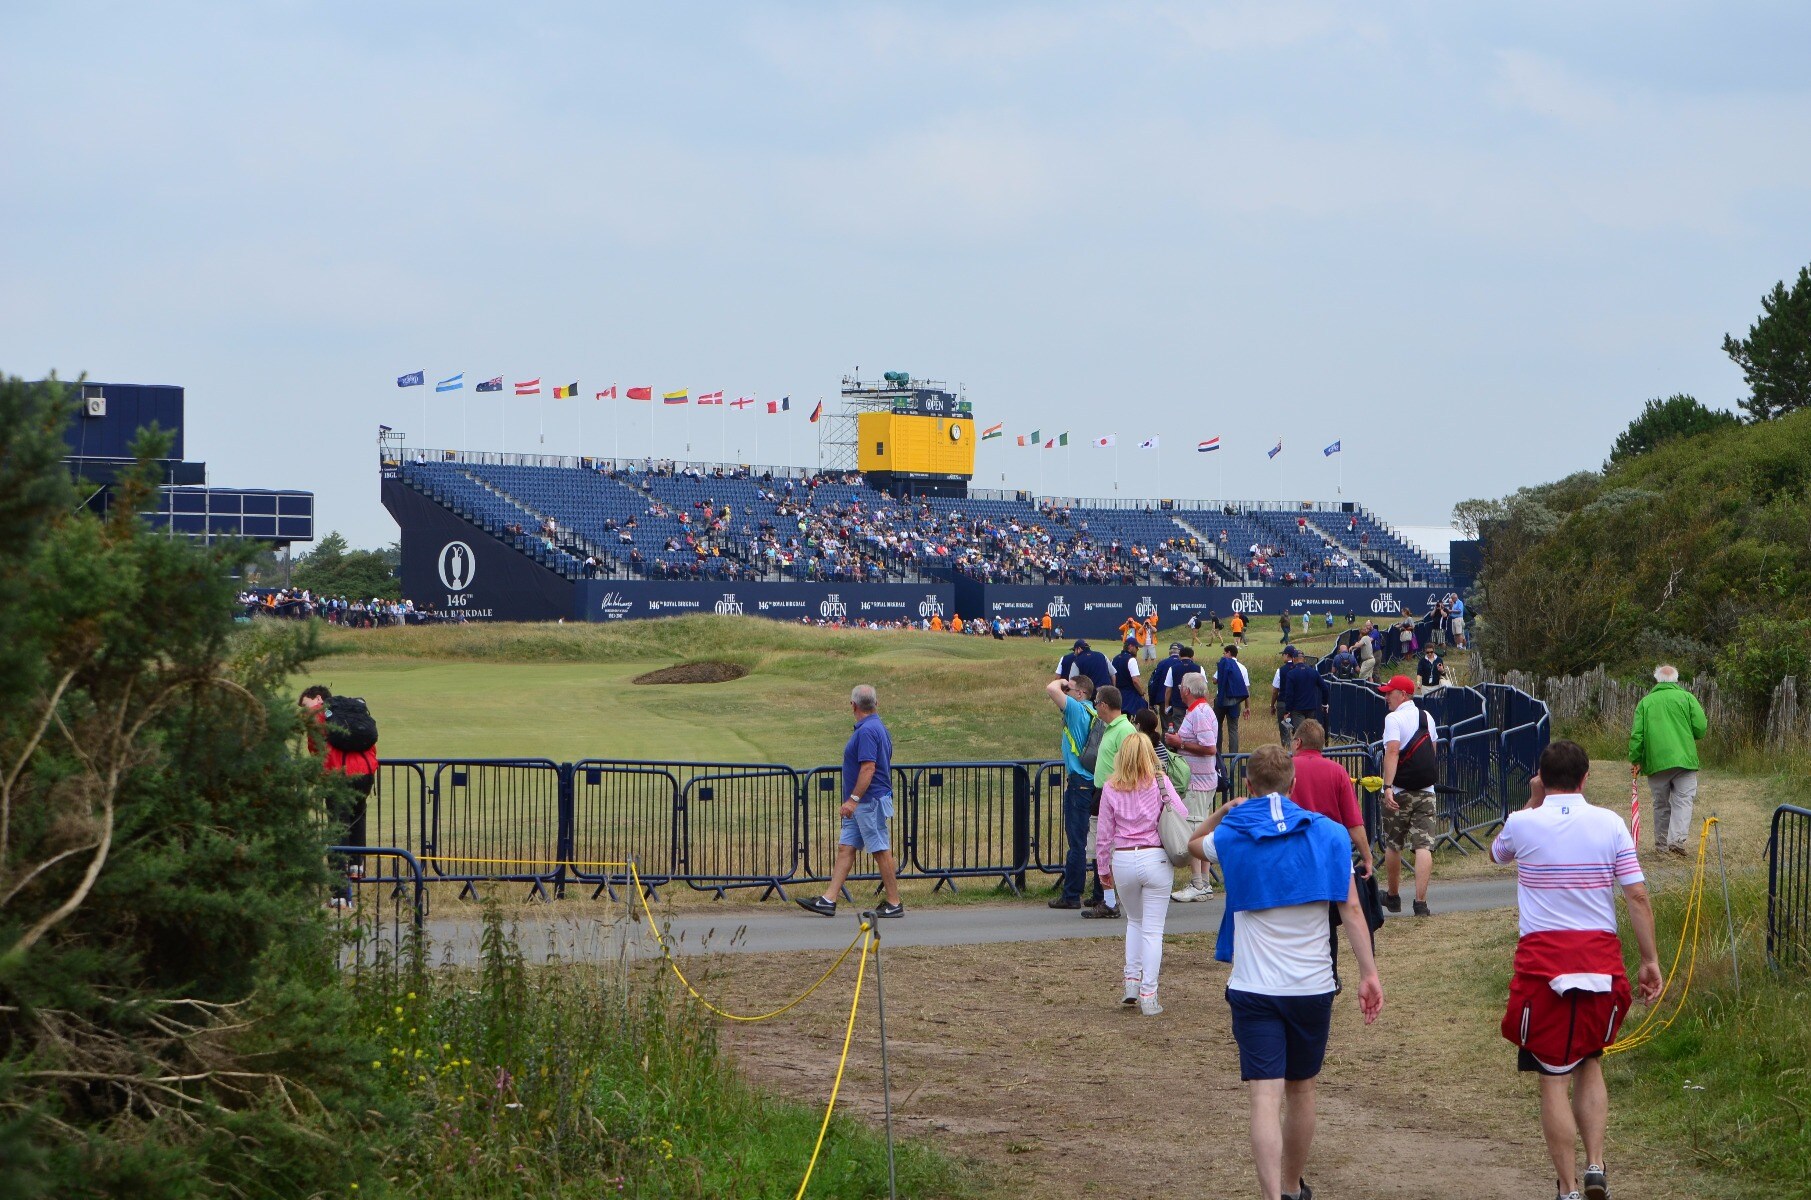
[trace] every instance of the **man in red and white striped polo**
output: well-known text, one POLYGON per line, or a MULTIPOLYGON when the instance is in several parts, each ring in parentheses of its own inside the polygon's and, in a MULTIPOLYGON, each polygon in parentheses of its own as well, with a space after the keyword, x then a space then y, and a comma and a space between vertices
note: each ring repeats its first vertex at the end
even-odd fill
POLYGON ((1519 1070, 1540 1074, 1542 1129, 1557 1172, 1559 1200, 1609 1200, 1604 1153, 1608 1101, 1600 1057, 1613 1042, 1631 1004, 1615 910, 1615 889, 1621 887, 1639 950, 1638 984, 1643 1003, 1652 1003, 1663 991, 1651 905, 1633 840, 1619 815, 1590 805, 1582 794, 1590 762, 1583 747, 1562 739, 1544 750, 1526 807, 1510 815, 1490 851, 1495 862, 1517 864, 1520 933, 1502 1034, 1519 1047, 1519 1070), (1578 1187, 1576 1143, 1582 1136, 1586 1158, 1582 1194, 1578 1187))

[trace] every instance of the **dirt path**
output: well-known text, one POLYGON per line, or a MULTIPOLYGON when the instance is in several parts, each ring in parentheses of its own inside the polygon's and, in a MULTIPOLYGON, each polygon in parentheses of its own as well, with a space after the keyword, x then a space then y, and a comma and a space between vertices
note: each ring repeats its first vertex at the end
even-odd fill
MULTIPOLYGON (((1256 1193, 1247 1151, 1245 1098, 1222 997, 1227 967, 1213 962, 1210 937, 1172 938, 1165 955, 1162 1016, 1146 1019, 1116 1007, 1122 948, 1119 941, 901 948, 886 953, 885 970, 897 1129, 989 1167, 1001 1196, 1244 1196, 1256 1193)), ((1532 1081, 1515 1076, 1510 1048, 1496 1033, 1501 1009, 1477 1000, 1489 962, 1507 963, 1514 932, 1510 914, 1478 912, 1392 927, 1381 951, 1387 1010, 1377 1025, 1365 1028, 1350 997, 1341 997, 1320 1092, 1320 1126, 1308 1179, 1323 1196, 1464 1197, 1468 1200, 1546 1200, 1553 1186, 1539 1134, 1532 1081)), ((782 1021, 737 1028, 727 1036, 754 1081, 790 1097, 818 1104, 829 1094, 853 976, 782 1021)), ((813 952, 715 961, 710 993, 748 1004, 791 994, 827 956, 813 952)), ((1612 1158, 1619 1195, 1665 1199, 1714 1194, 1716 1185, 1647 1147, 1617 1142, 1612 1121, 1612 1158)), ((878 1043, 868 992, 841 1102, 865 1119, 880 1121, 878 1043)))

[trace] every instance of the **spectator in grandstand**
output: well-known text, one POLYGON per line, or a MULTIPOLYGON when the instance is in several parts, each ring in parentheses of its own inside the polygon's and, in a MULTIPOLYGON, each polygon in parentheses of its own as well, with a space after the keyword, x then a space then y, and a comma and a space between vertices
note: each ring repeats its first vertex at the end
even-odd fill
POLYGON ((1273 679, 1272 712, 1279 716, 1279 727, 1282 732, 1282 741, 1285 745, 1300 721, 1320 718, 1329 699, 1329 684, 1314 666, 1305 662, 1301 650, 1291 644, 1284 649, 1284 662, 1273 679))
MULTIPOLYGON (((1219 724, 1207 696, 1208 685, 1205 674, 1197 670, 1182 677, 1176 690, 1186 699, 1186 711, 1178 728, 1164 738, 1166 746, 1180 754, 1191 770, 1184 800, 1192 827, 1205 820, 1212 809, 1219 782, 1217 766, 1219 724)), ((1191 859, 1191 882, 1172 894, 1171 899, 1184 904, 1212 898, 1213 890, 1210 868, 1204 860, 1191 859)))
POLYGON ((904 916, 888 828, 894 810, 891 771, 892 741, 878 711, 877 693, 871 685, 862 684, 852 690, 850 703, 855 722, 843 756, 843 800, 841 805, 842 827, 831 879, 823 896, 797 900, 798 905, 819 916, 835 916, 836 900, 852 870, 858 849, 874 855, 887 900, 873 910, 878 917, 904 916))
POLYGON ((1648 775, 1653 806, 1655 851, 1686 856, 1698 779, 1699 758, 1695 743, 1708 733, 1707 716, 1696 696, 1678 683, 1678 667, 1663 663, 1654 670, 1655 687, 1636 705, 1629 743, 1629 759, 1637 769, 1648 775))
POLYGON ((1622 890, 1639 955, 1637 979, 1643 1003, 1654 1004, 1663 990, 1651 904, 1630 832, 1617 814, 1591 805, 1582 794, 1590 760, 1578 744, 1559 739, 1543 750, 1526 806, 1509 815, 1490 850, 1494 863, 1516 863, 1519 934, 1501 1034, 1518 1046, 1518 1070, 1539 1076, 1541 1126, 1556 1172, 1560 1200, 1608 1200, 1605 1154, 1608 1099, 1602 1067, 1602 1051, 1614 1042, 1632 999, 1614 905, 1614 888, 1622 890), (1582 1139, 1586 1163, 1580 1180, 1576 1154, 1582 1139))
POLYGON ((1121 651, 1111 661, 1114 673, 1114 686, 1118 688, 1124 700, 1124 711, 1129 718, 1149 706, 1139 665, 1139 636, 1135 634, 1126 638, 1121 651))
POLYGON ((1421 689, 1424 693, 1446 685, 1447 669, 1443 659, 1438 653, 1436 647, 1431 643, 1423 648, 1423 655, 1417 662, 1417 674, 1421 689))
POLYGON ((1153 745, 1145 736, 1124 737, 1116 750, 1115 766, 1103 780, 1097 833, 1096 868, 1105 886, 1116 890, 1127 920, 1122 1004, 1138 1006, 1142 1015, 1155 1016, 1163 1011, 1157 997, 1162 954, 1162 938, 1174 874, 1158 833, 1159 812, 1166 803, 1181 816, 1187 812, 1169 778, 1159 771, 1153 745))
POLYGON ((1239 753, 1239 727, 1241 712, 1249 713, 1250 703, 1249 673, 1239 659, 1237 645, 1226 645, 1216 666, 1215 679, 1215 712, 1221 735, 1220 747, 1223 753, 1239 753))
POLYGON ((1386 890, 1382 897, 1382 906, 1394 913, 1401 910, 1399 888, 1403 850, 1412 851, 1415 888, 1413 911, 1417 917, 1432 915, 1427 900, 1436 830, 1435 786, 1438 778, 1438 732, 1430 716, 1414 705, 1415 682, 1404 675, 1395 675, 1382 688, 1389 710, 1384 722, 1383 805, 1382 831, 1385 844, 1386 890))
MULTIPOLYGON (((1074 644, 1071 652, 1061 658, 1055 673, 1060 678, 1073 678, 1079 675, 1086 675, 1093 680, 1097 691, 1113 684, 1113 669, 1106 656, 1092 649, 1087 640, 1079 639, 1074 644)), ((937 621, 933 616, 933 628, 937 628, 937 621)))
POLYGON ((1087 675, 1071 679, 1056 679, 1048 683, 1045 690, 1063 718, 1063 733, 1061 742, 1065 773, 1062 814, 1066 850, 1060 893, 1048 903, 1053 909, 1080 909, 1086 878, 1087 849, 1092 821, 1098 810, 1099 801, 1092 774, 1082 757, 1098 716, 1091 701, 1095 685, 1087 675))
POLYGON ((1352 875, 1349 839, 1332 821, 1296 806, 1288 797, 1295 776, 1287 750, 1266 745, 1252 752, 1246 768, 1252 798, 1217 808, 1196 832, 1190 847, 1197 856, 1219 863, 1227 897, 1215 957, 1233 964, 1226 989, 1242 1079, 1249 1083, 1251 1144, 1262 1196, 1271 1199, 1312 1195, 1304 1177, 1315 1125, 1315 1082, 1324 1060, 1336 983, 1331 957, 1324 952, 1327 904, 1337 903, 1359 972, 1358 1001, 1366 1025, 1382 1011, 1383 994, 1352 875))
MULTIPOLYGON (((1113 773, 1116 758, 1123 744, 1136 730, 1123 713, 1121 693, 1115 686, 1097 688, 1095 695, 1096 719, 1103 725, 1092 777, 1097 794, 1102 790, 1113 773)), ((1102 891, 1099 900, 1082 911, 1082 917, 1110 919, 1120 917, 1120 911, 1112 881, 1097 872, 1097 884, 1102 891)), ((1097 849, 1099 844, 1095 829, 1090 829, 1090 846, 1097 849)))
MULTIPOLYGON (((1299 806, 1332 819, 1347 830, 1357 864, 1355 872, 1362 899, 1364 888, 1373 888, 1374 859, 1352 778, 1346 768, 1324 756, 1326 736, 1321 721, 1304 720, 1296 729, 1292 744, 1292 760, 1296 778, 1288 796, 1299 806)), ((1330 911, 1329 949, 1337 981, 1338 933, 1341 921, 1338 905, 1330 911)), ((1373 928, 1367 915, 1367 930, 1373 928)), ((1374 897, 1367 904, 1375 908, 1374 897)))

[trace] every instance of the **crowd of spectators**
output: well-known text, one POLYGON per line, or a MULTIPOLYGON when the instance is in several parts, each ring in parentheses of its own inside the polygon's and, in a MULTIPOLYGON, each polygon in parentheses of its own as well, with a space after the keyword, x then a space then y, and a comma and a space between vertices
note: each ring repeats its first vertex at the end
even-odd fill
POLYGON ((317 616, 331 624, 349 628, 369 628, 424 623, 440 620, 465 620, 459 613, 440 613, 427 606, 416 606, 412 600, 367 599, 314 595, 309 589, 245 589, 237 597, 242 616, 304 619, 317 616))

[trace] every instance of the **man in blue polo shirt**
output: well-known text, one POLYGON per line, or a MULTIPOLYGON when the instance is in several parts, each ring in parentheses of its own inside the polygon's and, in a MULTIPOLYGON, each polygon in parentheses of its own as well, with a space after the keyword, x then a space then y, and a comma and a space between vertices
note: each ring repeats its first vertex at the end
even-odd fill
POLYGON ((895 858, 890 847, 888 824, 894 814, 891 774, 892 745, 890 735, 879 717, 876 691, 870 684, 854 687, 850 703, 856 723, 844 750, 843 773, 842 827, 831 880, 823 896, 796 901, 805 910, 821 916, 835 916, 836 899, 853 868, 858 848, 874 856, 887 900, 874 910, 877 917, 900 917, 904 912, 899 890, 895 858))
POLYGON ((1061 893, 1048 904, 1053 909, 1082 909, 1082 896, 1087 880, 1087 847, 1090 819, 1098 809, 1098 793, 1093 784, 1092 772, 1080 759, 1097 717, 1092 701, 1094 684, 1086 675, 1073 679, 1052 680, 1047 686, 1047 693, 1063 717, 1064 728, 1060 744, 1065 767, 1065 784, 1062 801, 1062 813, 1066 850, 1061 893))

